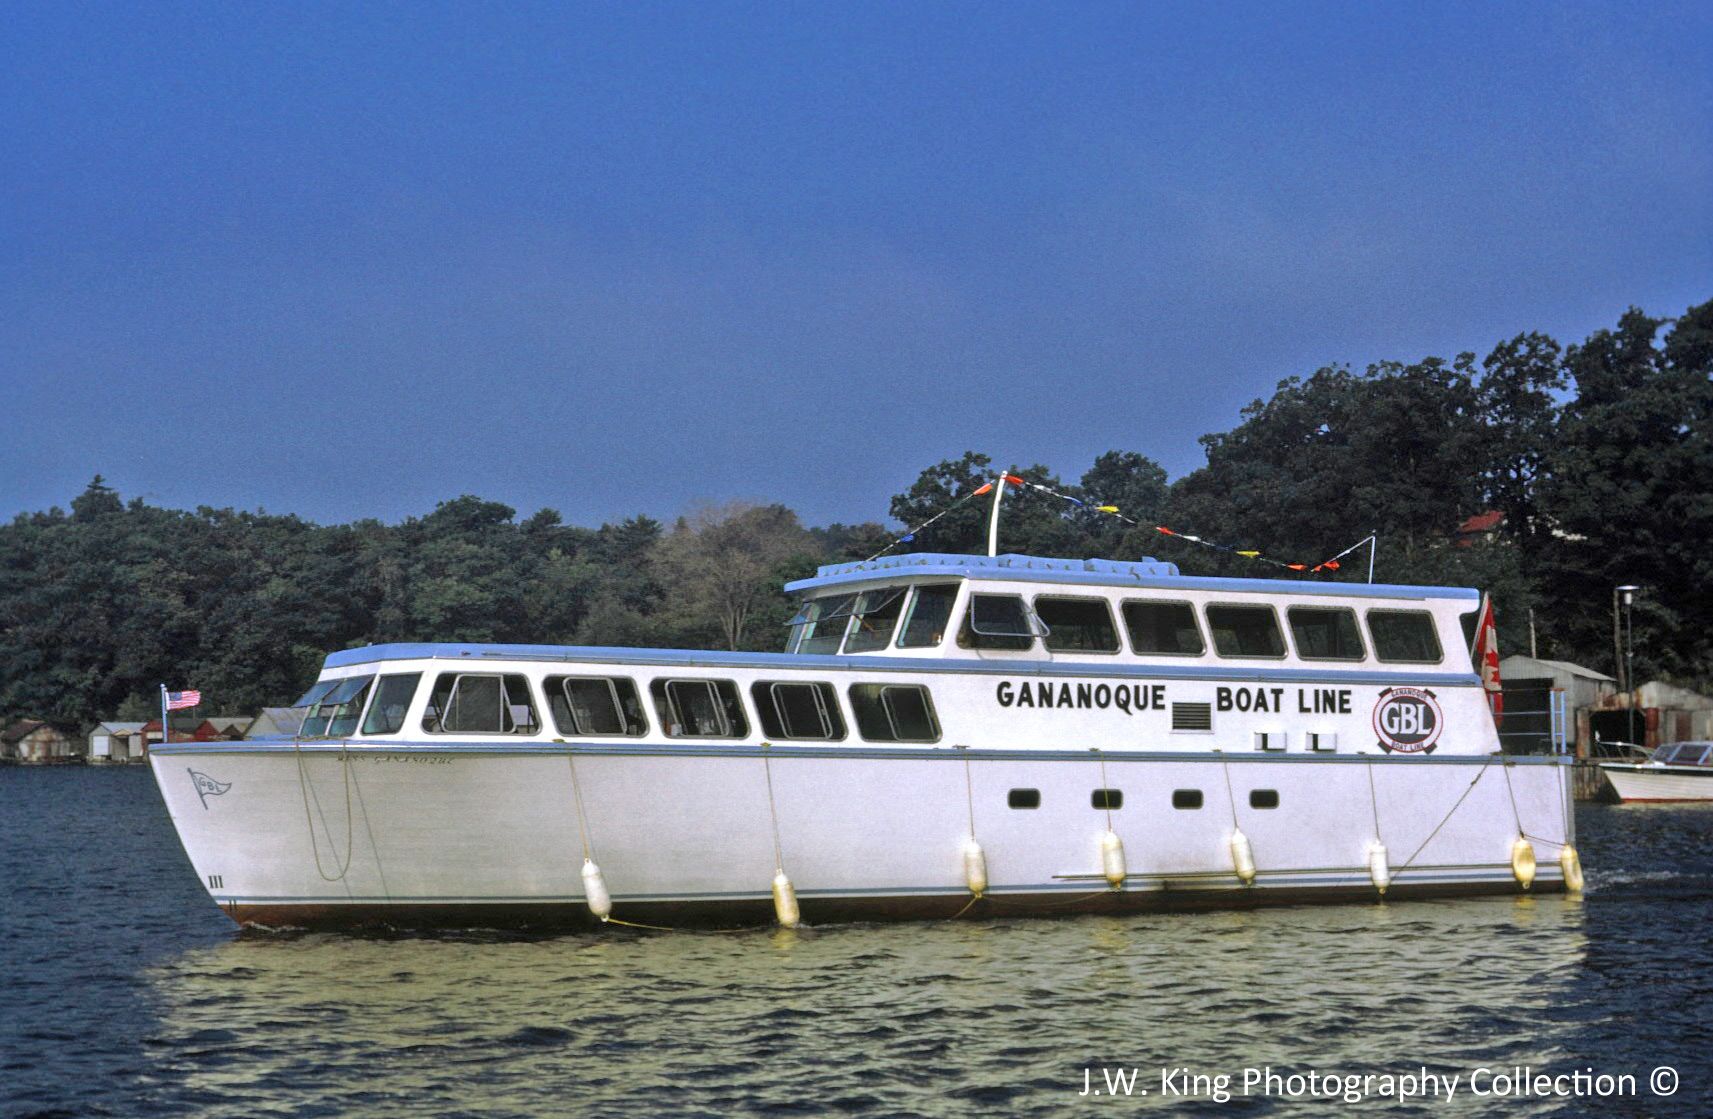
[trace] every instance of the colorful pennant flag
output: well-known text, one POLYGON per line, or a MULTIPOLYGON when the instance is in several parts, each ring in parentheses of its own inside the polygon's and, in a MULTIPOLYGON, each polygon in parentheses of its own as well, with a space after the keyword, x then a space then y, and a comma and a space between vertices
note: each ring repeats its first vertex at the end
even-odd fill
POLYGON ((951 504, 945 509, 898 537, 869 559, 877 559, 899 544, 913 541, 920 532, 967 501, 991 493, 996 484, 1005 484, 1020 488, 1034 489, 1081 508, 1088 508, 1113 517, 1135 527, 1152 529, 1159 534, 1295 572, 1310 573, 1341 570, 1340 559, 1373 540, 1373 536, 1367 537, 1327 560, 1312 566, 1302 563, 1287 562, 1267 556, 1258 550, 1244 549, 1211 541, 1161 525, 1148 526, 1122 513, 1117 506, 1109 504, 1093 504, 1040 483, 1030 482, 1016 474, 1002 473, 996 479, 987 481, 951 504))

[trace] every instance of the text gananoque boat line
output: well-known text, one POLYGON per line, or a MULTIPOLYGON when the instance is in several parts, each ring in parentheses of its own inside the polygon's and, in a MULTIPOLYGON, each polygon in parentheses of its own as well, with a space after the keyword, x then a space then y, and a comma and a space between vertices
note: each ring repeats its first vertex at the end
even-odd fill
POLYGON ((1479 593, 1450 588, 1180 576, 1172 563, 913 553, 828 567, 786 588, 804 598, 783 654, 464 644, 391 644, 334 653, 301 703, 306 717, 296 739, 164 744, 150 752, 152 769, 188 855, 215 902, 238 922, 268 925, 576 925, 606 918, 667 926, 998 914, 1105 912, 1577 888, 1568 760, 1504 756, 1464 629, 1479 593))

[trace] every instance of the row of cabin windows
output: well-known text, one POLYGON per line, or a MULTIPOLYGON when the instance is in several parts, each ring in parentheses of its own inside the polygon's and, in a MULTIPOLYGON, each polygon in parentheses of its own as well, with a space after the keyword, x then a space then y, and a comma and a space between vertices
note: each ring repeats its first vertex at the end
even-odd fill
MULTIPOLYGON (((426 732, 533 735, 541 728, 529 680, 522 674, 444 673, 435 678, 421 724, 426 732)), ((352 737, 360 727, 365 736, 399 732, 422 673, 349 677, 316 682, 296 706, 306 709, 300 737, 352 737)), ((547 713, 559 735, 585 737, 640 737, 649 731, 642 700, 634 681, 618 677, 549 676, 543 682, 547 713)), ((650 684, 650 698, 660 725, 668 736, 692 738, 746 738, 751 726, 735 682, 716 679, 662 679, 650 684)), ((837 741, 847 737, 847 726, 832 684, 820 682, 761 681, 751 687, 751 697, 765 737, 784 740, 837 741)), ((867 741, 935 742, 941 734, 930 695, 923 685, 854 684, 846 691, 859 735, 867 741)))
MULTIPOLYGON (((1030 650, 1038 637, 1048 650, 1091 653, 1119 653, 1121 644, 1108 601, 1099 597, 1037 596, 1031 606, 1019 595, 974 594, 957 642, 968 649, 1030 650)), ((1194 604, 1179 601, 1129 600, 1120 605, 1131 652, 1141 655, 1202 656, 1208 649, 1194 604)), ((1222 657, 1283 659, 1287 650, 1275 607, 1262 604, 1211 603, 1202 610, 1217 655, 1222 657)), ((1354 608, 1292 605, 1284 610, 1297 654, 1303 660, 1362 661, 1367 655, 1354 608)), ((1375 608, 1365 611, 1369 639, 1377 660, 1392 663, 1437 663, 1444 659, 1432 614, 1426 611, 1375 608)))
MULTIPOLYGON (((1098 810, 1117 810, 1123 807, 1123 791, 1118 789, 1100 788, 1092 791, 1090 801, 1091 807, 1098 810)), ((1007 801, 1009 807, 1015 809, 1038 809, 1041 804, 1040 790, 1031 788, 1014 788, 1009 791, 1007 801)), ((1178 789, 1173 791, 1171 800, 1173 808, 1184 810, 1200 809, 1205 801, 1200 789, 1178 789)), ((1249 792, 1249 806, 1255 809, 1275 809, 1280 805, 1278 790, 1256 789, 1249 792)))

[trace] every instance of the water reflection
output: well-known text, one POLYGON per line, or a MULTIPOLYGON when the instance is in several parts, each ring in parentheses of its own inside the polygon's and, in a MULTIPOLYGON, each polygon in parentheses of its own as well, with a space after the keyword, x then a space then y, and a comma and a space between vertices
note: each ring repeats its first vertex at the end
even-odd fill
MULTIPOLYGON (((1549 1066, 1566 1054, 1564 1005, 1588 952, 1580 901, 1552 896, 1139 917, 879 925, 724 933, 606 933, 531 940, 489 937, 362 939, 340 936, 245 936, 173 957, 148 975, 161 1015, 151 1076, 155 1087, 212 1114, 250 1115, 275 1106, 303 1113, 539 1115, 543 1112, 965 1114, 976 1108, 1040 1115, 1081 1104, 1084 1066, 1139 1066, 1157 1087, 1158 1068, 1178 1065, 1213 1074, 1265 1063, 1294 1070, 1397 1071, 1419 1065, 1464 1073, 1476 1064, 1549 1066)), ((1422 1105, 1444 1115, 1477 1101, 1422 1105)), ((1166 1103, 1156 1093, 1125 1106, 1166 1103)))

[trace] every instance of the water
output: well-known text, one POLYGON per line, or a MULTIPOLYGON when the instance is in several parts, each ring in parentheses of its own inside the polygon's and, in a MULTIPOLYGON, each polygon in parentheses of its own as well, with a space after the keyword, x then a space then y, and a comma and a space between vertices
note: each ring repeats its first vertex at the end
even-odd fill
POLYGON ((1306 1074, 1431 1071, 1465 1077, 1452 1100, 1370 1100, 1365 1109, 1400 1114, 1710 1114, 1713 1079, 1713 951, 1713 808, 1580 806, 1578 817, 1589 888, 1585 898, 1527 897, 1138 917, 859 925, 730 933, 640 933, 621 929, 540 939, 484 934, 390 938, 238 933, 209 903, 183 857, 146 770, 0 769, 0 1116, 486 1115, 1114 1115, 1169 1108, 1204 1114, 1327 1114, 1327 1101, 1239 1094, 1245 1067, 1306 1074), (1633 1074, 1639 1096, 1599 1100, 1474 1098, 1466 1079, 1474 1068, 1633 1074), (1161 1095, 1193 1086, 1183 1073, 1163 1087, 1161 1069, 1233 1076, 1231 1101, 1161 1095), (1085 1071, 1104 1092, 1103 1073, 1139 1069, 1147 1097, 1083 1096, 1085 1071), (1675 1097, 1655 1098, 1646 1078, 1659 1065, 1675 1066, 1682 1083, 1675 1097))

